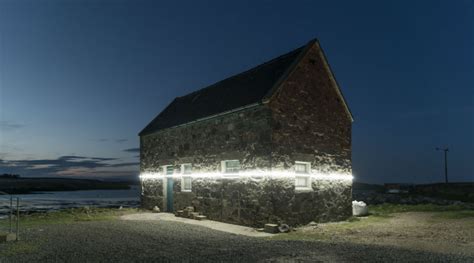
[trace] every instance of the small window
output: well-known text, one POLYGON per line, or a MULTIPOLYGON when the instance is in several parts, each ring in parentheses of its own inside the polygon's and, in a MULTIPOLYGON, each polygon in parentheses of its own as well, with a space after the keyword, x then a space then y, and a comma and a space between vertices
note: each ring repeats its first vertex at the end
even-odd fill
POLYGON ((310 163, 308 162, 296 162, 295 165, 295 172, 299 174, 309 174, 310 172, 310 163))
POLYGON ((174 167, 171 165, 165 165, 164 167, 163 165, 163 170, 165 175, 172 175, 174 172, 174 167))
POLYGON ((298 188, 309 188, 311 187, 310 182, 310 177, 308 176, 296 176, 295 183, 295 187, 298 188))
POLYGON ((234 174, 239 172, 240 170, 240 164, 239 160, 226 160, 221 162, 222 170, 223 173, 230 174, 234 174))
POLYGON ((192 177, 188 176, 183 176, 181 182, 181 191, 184 192, 191 192, 192 190, 192 177))
POLYGON ((181 167, 181 173, 184 174, 191 174, 192 172, 192 165, 190 164, 182 164, 181 167))
POLYGON ((310 175, 311 167, 309 162, 295 162, 295 174, 296 172, 295 179, 295 188, 298 189, 310 189, 311 187, 311 180, 310 175))

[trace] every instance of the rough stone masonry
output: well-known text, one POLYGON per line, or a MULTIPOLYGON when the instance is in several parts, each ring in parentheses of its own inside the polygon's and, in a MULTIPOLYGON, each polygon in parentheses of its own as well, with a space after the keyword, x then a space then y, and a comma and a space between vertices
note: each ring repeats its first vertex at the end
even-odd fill
MULTIPOLYGON (((176 210, 191 206, 212 220, 259 227, 266 223, 286 223, 290 225, 306 224, 311 221, 332 221, 343 220, 351 215, 352 186, 351 175, 351 133, 352 117, 317 40, 312 41, 303 47, 242 73, 186 96, 175 99, 140 135, 141 157, 141 175, 156 175, 141 177, 142 192, 141 199, 143 208, 158 206, 161 210, 167 211, 167 198, 172 198, 172 208, 176 210), (173 114, 173 121, 186 114, 197 114, 204 109, 211 112, 211 103, 226 105, 226 97, 213 97, 212 93, 227 88, 229 99, 228 104, 235 104, 236 99, 243 100, 241 107, 219 112, 195 119, 166 127, 167 115, 173 114), (299 190, 295 185, 295 162, 309 163, 311 179, 307 188, 299 190), (259 85, 256 90, 269 83, 268 88, 262 91, 263 96, 256 95, 256 102, 248 104, 249 100, 239 98, 240 94, 236 91, 240 84, 247 85, 259 85), (220 174, 224 160, 238 160, 240 164, 240 174, 230 177, 220 174), (192 164, 191 191, 182 191, 182 164, 192 164), (173 170, 165 174, 164 165, 173 170), (167 190, 172 180, 172 193, 167 190), (275 171, 280 171, 279 175, 273 176, 275 171), (188 112, 193 108, 197 113, 188 112), (201 100, 207 104, 199 104, 201 100), (326 175, 321 177, 311 175, 326 175)), ((253 92, 248 89, 242 97, 253 92)))

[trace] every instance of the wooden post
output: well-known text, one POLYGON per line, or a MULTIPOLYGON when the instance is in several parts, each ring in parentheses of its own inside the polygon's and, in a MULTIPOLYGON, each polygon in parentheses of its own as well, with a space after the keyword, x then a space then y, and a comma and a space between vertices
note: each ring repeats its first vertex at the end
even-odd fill
POLYGON ((13 211, 13 197, 14 196, 10 195, 10 208, 9 223, 9 233, 12 233, 12 227, 13 211))
POLYGON ((16 223, 16 241, 20 240, 19 239, 19 197, 17 197, 17 207, 16 216, 17 214, 16 223))

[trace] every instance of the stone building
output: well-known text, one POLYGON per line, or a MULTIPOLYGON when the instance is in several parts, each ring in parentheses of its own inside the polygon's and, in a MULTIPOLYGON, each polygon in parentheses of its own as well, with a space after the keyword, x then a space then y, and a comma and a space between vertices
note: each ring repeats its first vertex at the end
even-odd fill
POLYGON ((312 40, 304 46, 236 75, 184 96, 175 98, 167 107, 140 132, 140 161, 142 192, 141 196, 142 206, 146 208, 157 206, 163 211, 170 212, 190 206, 210 219, 244 225, 261 226, 265 223, 286 223, 292 225, 304 224, 313 221, 332 221, 344 219, 351 216, 352 175, 351 168, 351 127, 353 118, 320 46, 317 40, 312 40))

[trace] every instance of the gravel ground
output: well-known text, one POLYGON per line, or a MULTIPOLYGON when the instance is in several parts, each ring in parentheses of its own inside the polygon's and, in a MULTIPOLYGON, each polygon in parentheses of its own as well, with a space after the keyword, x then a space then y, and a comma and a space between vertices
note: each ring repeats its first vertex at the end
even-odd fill
POLYGON ((113 220, 107 221, 78 222, 73 224, 53 225, 47 225, 26 230, 23 234, 23 240, 18 243, 0 244, 0 262, 147 262, 151 261, 168 262, 474 262, 474 257, 443 253, 429 252, 411 249, 371 244, 358 244, 346 242, 330 242, 275 240, 242 236, 213 230, 200 226, 168 221, 135 221, 113 220))

